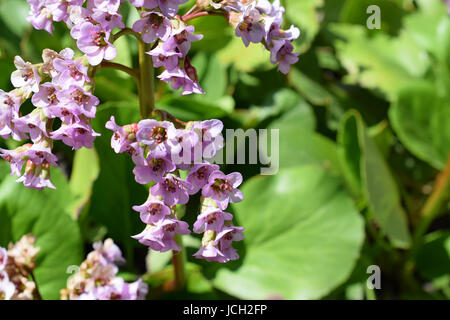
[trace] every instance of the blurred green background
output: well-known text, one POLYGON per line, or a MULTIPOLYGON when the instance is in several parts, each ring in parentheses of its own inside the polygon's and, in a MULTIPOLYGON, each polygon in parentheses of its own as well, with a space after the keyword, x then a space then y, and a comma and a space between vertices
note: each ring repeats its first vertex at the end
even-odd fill
MULTIPOLYGON (((57 299, 68 275, 65 271, 69 265, 79 265, 93 242, 110 236, 121 246, 127 261, 120 274, 128 281, 142 275, 151 286, 150 298, 331 299, 450 299, 450 210, 448 201, 450 166, 448 159, 450 148, 450 21, 445 2, 436 0, 281 0, 286 9, 287 25, 296 24, 303 32, 295 45, 302 54, 299 62, 286 78, 270 64, 268 55, 258 44, 245 48, 222 17, 205 17, 193 21, 197 32, 205 35, 205 39, 194 44, 191 56, 207 95, 182 97, 164 84, 157 83, 157 107, 168 111, 182 120, 222 119, 226 128, 280 129, 280 171, 274 176, 259 176, 261 165, 225 165, 225 172, 238 171, 244 175, 244 202, 231 206, 237 223, 244 226, 246 239, 237 245, 242 259, 223 265, 195 260, 192 255, 201 244, 198 236, 185 236, 187 285, 182 291, 171 292, 166 285, 174 278, 169 254, 151 253, 130 237, 144 228, 131 206, 145 202, 148 190, 134 182, 131 160, 125 155, 116 155, 110 147, 111 133, 103 127, 113 113, 120 125, 139 120, 137 92, 133 78, 116 70, 98 70, 95 93, 102 102, 92 126, 103 135, 96 140, 94 149, 73 152, 61 144, 54 145, 62 166, 51 173, 57 190, 36 191, 26 189, 9 176, 9 164, 1 161, 0 208, 0 245, 5 246, 30 231, 36 235, 41 249, 37 260, 36 278, 42 298, 57 299), (369 290, 366 285, 369 265, 378 265, 381 270, 381 290, 369 290), (369 5, 377 5, 381 10, 381 29, 369 30, 366 26, 369 5)), ((64 24, 57 24, 54 34, 33 30, 25 18, 29 8, 24 0, 0 0, 0 88, 6 91, 12 89, 9 79, 15 54, 35 63, 40 62, 42 49, 48 48, 58 51, 66 47, 76 48, 64 24)), ((122 37, 117 42, 119 57, 114 61, 137 68, 137 45, 133 38, 122 37)), ((192 224, 200 208, 197 197, 187 205, 184 219, 192 224)), ((137 18, 136 11, 125 5, 123 13, 129 27, 137 18)), ((17 142, 1 140, 1 147, 14 148, 17 142)), ((186 11, 194 1, 190 1, 180 9, 186 11)), ((31 108, 29 101, 23 108, 31 108)))

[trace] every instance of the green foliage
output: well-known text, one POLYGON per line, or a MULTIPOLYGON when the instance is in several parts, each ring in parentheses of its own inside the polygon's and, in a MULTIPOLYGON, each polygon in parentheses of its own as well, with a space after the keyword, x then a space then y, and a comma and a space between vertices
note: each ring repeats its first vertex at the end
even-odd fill
POLYGON ((279 172, 276 176, 251 178, 242 189, 246 197, 243 202, 233 207, 240 224, 245 225, 246 231, 245 249, 241 264, 235 270, 219 269, 213 283, 219 288, 240 298, 253 299, 266 299, 272 297, 281 297, 287 299, 312 299, 322 297, 348 277, 358 256, 364 236, 362 220, 349 196, 342 188, 340 179, 333 177, 317 166, 297 166, 279 172))
MULTIPOLYGON (((430 299, 450 298, 449 198, 447 194, 437 194, 445 176, 450 148, 450 20, 444 3, 439 0, 281 0, 286 9, 286 27, 294 23, 303 32, 294 47, 302 52, 299 62, 286 77, 277 72, 263 46, 252 44, 246 48, 225 20, 217 15, 192 20, 196 33, 204 35, 204 40, 193 43, 190 57, 206 95, 182 96, 160 81, 155 82, 156 106, 184 121, 219 118, 227 129, 248 128, 278 130, 279 171, 274 176, 259 176, 259 169, 266 165, 226 165, 223 170, 243 172, 245 201, 231 206, 237 223, 245 227, 245 240, 237 245, 242 259, 225 265, 200 261, 190 256, 198 249, 201 239, 196 235, 185 237, 187 286, 178 292, 165 293, 174 277, 170 253, 154 254, 129 237, 145 228, 131 207, 146 201, 148 189, 136 183, 132 172, 134 165, 126 154, 114 154, 110 146, 112 132, 104 126, 113 114, 119 125, 140 121, 136 80, 119 70, 101 69, 96 72, 95 94, 102 101, 92 125, 99 134, 93 149, 72 152, 58 143, 54 146, 64 170, 54 170, 51 176, 58 190, 34 191, 15 183, 4 161, 0 166, 0 246, 6 246, 27 233, 35 233, 39 250, 35 278, 44 299, 58 299, 67 278, 66 267, 81 263, 83 248, 110 235, 120 246, 128 262, 120 271, 130 282, 143 274, 152 298, 217 298, 356 299, 420 297, 430 299), (366 289, 367 267, 373 264, 380 265, 386 285, 374 292, 366 289), (422 232, 424 203, 440 196, 431 226, 422 232), (368 5, 378 5, 381 9, 381 30, 367 30, 368 5)), ((54 36, 32 29, 25 19, 28 9, 25 0, 0 0, 0 89, 11 90, 10 73, 14 70, 13 57, 19 54, 29 61, 38 62, 45 47, 58 51, 66 47, 76 48, 63 24, 55 24, 54 36)), ((126 36, 116 42, 119 54, 115 61, 137 69, 137 46, 134 37, 126 36)), ((197 197, 187 205, 184 220, 191 222, 195 220, 199 205, 197 197)), ((121 11, 129 28, 139 14, 130 4, 121 11)), ((278 142, 269 133, 268 146, 257 150, 273 158, 270 148, 278 142)), ((191 0, 181 7, 185 13, 195 1, 191 0)), ((14 142, 6 142, 9 148, 16 146, 14 142)))
POLYGON ((394 246, 402 248, 408 248, 410 244, 410 239, 406 217, 405 213, 400 202, 400 195, 395 181, 389 169, 375 143, 369 136, 360 115, 356 113, 351 112, 344 117, 342 127, 339 138, 345 171, 352 188, 356 194, 362 196, 368 204, 369 209, 372 217, 380 227, 383 233, 385 233, 394 246))

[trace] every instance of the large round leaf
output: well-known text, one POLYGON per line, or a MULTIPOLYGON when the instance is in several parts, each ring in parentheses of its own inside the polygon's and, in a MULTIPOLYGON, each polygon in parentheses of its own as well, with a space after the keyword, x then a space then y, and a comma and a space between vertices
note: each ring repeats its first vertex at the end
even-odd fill
POLYGON ((280 296, 286 299, 314 299, 322 297, 348 278, 359 255, 364 236, 362 219, 341 183, 340 179, 330 175, 318 166, 302 166, 282 170, 277 175, 253 178, 245 184, 242 190, 246 196, 243 202, 233 206, 238 222, 246 228, 242 264, 234 270, 220 268, 213 282, 218 288, 240 298, 255 299, 263 299, 280 296))

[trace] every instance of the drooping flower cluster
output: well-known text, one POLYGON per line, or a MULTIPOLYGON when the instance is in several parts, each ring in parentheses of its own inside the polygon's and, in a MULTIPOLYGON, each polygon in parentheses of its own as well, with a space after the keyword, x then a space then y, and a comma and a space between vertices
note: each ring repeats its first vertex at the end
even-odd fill
POLYGON ((30 139, 33 143, 27 143, 13 150, 0 149, 0 156, 11 164, 11 173, 19 176, 18 182, 22 182, 27 188, 43 189, 44 187, 55 188, 50 180, 50 166, 57 166, 57 158, 52 152, 53 140, 60 140, 65 144, 75 149, 83 147, 91 148, 93 141, 98 134, 91 128, 90 119, 95 117, 96 107, 100 102, 90 91, 90 81, 82 58, 74 59, 74 52, 70 49, 65 49, 59 53, 46 49, 43 54, 43 63, 33 65, 17 56, 15 60, 16 70, 11 75, 11 82, 17 88, 7 93, 0 90, 0 135, 4 138, 11 137, 16 140, 30 139), (20 109, 22 103, 30 97, 35 109, 28 114, 23 115, 20 109), (62 123, 58 129, 53 128, 55 119, 59 119, 62 123))
POLYGON ((186 204, 191 196, 201 191, 205 205, 194 227, 194 232, 203 233, 209 239, 195 256, 199 258, 224 262, 239 258, 236 252, 231 246, 231 242, 242 240, 241 236, 236 236, 228 241, 224 241, 232 234, 241 234, 244 228, 231 226, 232 215, 224 211, 230 202, 237 203, 243 199, 243 194, 237 188, 242 182, 242 177, 238 172, 226 175, 219 170, 219 166, 203 160, 213 158, 218 150, 223 147, 223 138, 221 134, 224 125, 218 120, 211 120, 187 123, 183 128, 177 129, 172 122, 150 119, 142 120, 138 123, 122 126, 116 124, 114 116, 105 126, 114 132, 111 141, 112 148, 118 153, 128 152, 136 166, 133 171, 137 182, 143 184, 152 183, 147 201, 141 205, 132 208, 140 214, 141 221, 147 225, 144 231, 133 237, 143 244, 156 251, 181 250, 175 239, 176 234, 183 235, 191 233, 186 222, 177 219, 176 204, 186 204), (179 177, 182 170, 188 171, 185 181, 179 177))
POLYGON ((235 32, 237 36, 241 37, 246 47, 251 43, 262 43, 271 54, 271 62, 278 65, 278 70, 286 75, 289 71, 291 66, 298 62, 299 53, 293 52, 294 48, 291 42, 300 36, 300 30, 292 25, 288 30, 282 30, 283 21, 283 17, 285 10, 280 4, 280 0, 276 0, 272 3, 268 0, 242 1, 226 0, 219 4, 215 4, 215 7, 227 11, 230 24, 235 28, 235 32))
MULTIPOLYGON (((185 25, 181 20, 177 20, 172 24, 171 31, 168 37, 162 38, 157 47, 147 53, 152 56, 153 63, 155 67, 163 67, 166 69, 158 78, 166 83, 170 83, 172 88, 175 90, 182 88, 182 95, 190 94, 194 93, 201 94, 205 93, 199 84, 196 70, 192 65, 187 55, 191 47, 191 43, 202 39, 204 36, 194 34, 194 27, 185 25)), ((166 18, 163 18, 163 25, 166 18)))
POLYGON ((31 275, 35 267, 35 257, 39 250, 39 248, 34 247, 35 241, 35 237, 29 234, 24 236, 15 244, 10 243, 8 250, 0 247, 0 300, 33 300, 38 298, 35 282, 32 279, 31 275))
POLYGON ((124 261, 120 250, 110 238, 102 242, 94 243, 94 250, 88 254, 87 258, 80 266, 78 271, 68 279, 67 285, 66 289, 61 290, 61 300, 144 300, 149 287, 140 279, 132 283, 125 282, 123 278, 117 276, 118 268, 116 264, 124 261))

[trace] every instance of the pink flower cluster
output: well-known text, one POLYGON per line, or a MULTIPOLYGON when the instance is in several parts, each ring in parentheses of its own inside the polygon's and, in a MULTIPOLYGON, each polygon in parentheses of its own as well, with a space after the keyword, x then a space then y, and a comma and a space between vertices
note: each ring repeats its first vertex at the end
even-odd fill
POLYGON ((86 56, 90 64, 95 66, 101 63, 103 59, 112 60, 117 56, 116 48, 109 42, 112 30, 115 28, 124 28, 125 26, 122 20, 122 16, 118 13, 122 0, 88 0, 85 7, 85 0, 27 0, 31 7, 29 21, 37 30, 45 30, 51 33, 54 31, 53 22, 64 21, 71 30, 71 36, 77 40, 77 46, 86 56))
POLYGON ((7 93, 0 89, 0 135, 5 139, 9 137, 19 141, 30 138, 33 143, 27 143, 13 150, 0 149, 0 156, 11 163, 11 172, 19 177, 18 182, 22 182, 27 188, 43 189, 44 187, 55 188, 50 180, 50 166, 57 166, 57 158, 52 152, 53 140, 60 140, 65 144, 75 149, 83 147, 91 148, 93 141, 99 134, 93 131, 89 120, 95 117, 96 110, 99 100, 90 91, 89 78, 87 74, 87 68, 83 63, 83 59, 74 59, 74 52, 70 49, 65 49, 59 53, 46 49, 43 54, 43 63, 35 65, 23 61, 19 56, 15 58, 16 71, 11 74, 11 82, 17 88, 7 93), (22 115, 20 109, 22 103, 30 97, 35 109, 28 114, 22 115), (61 123, 60 127, 54 131, 53 126, 55 119, 59 119, 61 123), (25 165, 24 174, 22 170, 25 165))
POLYGON ((66 289, 61 290, 61 300, 143 300, 147 294, 149 286, 140 279, 132 283, 125 282, 123 278, 117 276, 118 268, 115 263, 124 262, 121 251, 110 238, 102 242, 94 243, 94 251, 90 252, 85 260, 80 266, 78 271, 68 279, 67 285, 66 289))
POLYGON ((185 235, 190 233, 188 224, 177 219, 176 205, 188 203, 190 196, 201 191, 204 205, 202 211, 194 225, 194 232, 203 233, 208 240, 194 256, 220 262, 238 259, 238 253, 231 247, 231 242, 242 240, 243 227, 234 227, 231 222, 232 215, 223 211, 230 203, 237 203, 243 199, 243 193, 237 188, 242 182, 242 176, 238 173, 225 174, 219 170, 219 166, 203 160, 213 158, 218 150, 224 146, 221 134, 224 125, 218 120, 211 120, 187 123, 184 128, 177 129, 172 122, 150 119, 142 120, 138 123, 122 126, 116 124, 113 116, 105 126, 114 132, 111 141, 112 148, 118 153, 127 152, 135 164, 134 172, 136 181, 141 184, 152 183, 147 201, 141 205, 132 208, 140 214, 141 221, 147 225, 144 231, 132 238, 156 251, 181 250, 175 239, 176 234, 185 235), (187 171, 186 179, 180 179, 180 170, 187 171))
POLYGON ((166 70, 157 77, 162 81, 169 83, 174 90, 182 89, 182 95, 193 94, 191 93, 203 94, 205 93, 199 84, 196 69, 191 65, 190 60, 187 55, 191 47, 191 43, 197 41, 201 40, 204 36, 194 34, 194 27, 186 25, 176 14, 178 10, 178 5, 188 0, 132 0, 131 3, 137 7, 142 7, 152 11, 143 11, 141 14, 141 19, 134 23, 133 28, 135 32, 141 33, 143 41, 147 43, 155 43, 154 48, 146 53, 152 56, 154 66, 158 68, 163 66, 166 70), (162 12, 156 11, 157 7, 162 12))
MULTIPOLYGON (((185 25, 177 15, 178 6, 188 0, 131 0, 132 5, 152 11, 142 11, 140 20, 136 21, 133 26, 134 31, 141 34, 141 40, 147 43, 155 43, 155 48, 146 53, 152 56, 155 67, 165 66, 166 70, 160 75, 159 79, 170 84, 176 90, 182 88, 182 95, 194 93, 203 94, 205 93, 199 85, 197 73, 187 56, 192 42, 200 40, 203 36, 193 34, 194 27, 185 25)), ((119 13, 122 0, 86 0, 71 0, 67 1, 57 0, 48 0, 42 1, 28 0, 31 7, 29 20, 36 29, 44 30, 53 33, 53 22, 64 21, 71 29, 70 35, 77 41, 77 46, 86 56, 89 63, 94 66, 98 65, 104 60, 113 60, 117 55, 116 47, 112 44, 111 33, 114 28, 124 28, 125 26, 119 13)))
POLYGON ((17 243, 9 245, 8 250, 4 248, 0 247, 0 300, 34 300, 38 298, 38 295, 36 289, 36 283, 31 279, 30 274, 35 269, 35 259, 39 249, 34 246, 36 240, 34 236, 30 234, 26 234, 17 243))
POLYGON ((236 35, 242 38, 246 47, 251 43, 262 43, 271 54, 271 62, 278 65, 278 70, 286 75, 289 71, 291 66, 298 62, 299 53, 293 52, 294 48, 291 42, 300 36, 300 30, 292 25, 288 30, 281 29, 283 22, 283 17, 285 10, 280 4, 280 0, 276 0, 272 3, 268 0, 244 1, 239 1, 230 0, 215 6, 229 12, 229 19, 230 23, 235 29, 236 35))

